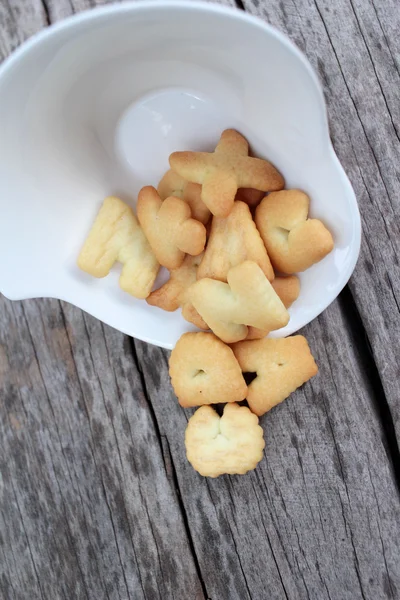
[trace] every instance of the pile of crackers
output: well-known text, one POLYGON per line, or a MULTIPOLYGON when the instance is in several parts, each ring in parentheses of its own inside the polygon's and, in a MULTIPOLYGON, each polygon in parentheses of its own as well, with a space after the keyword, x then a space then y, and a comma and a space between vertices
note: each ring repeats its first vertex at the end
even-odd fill
POLYGON ((284 190, 284 178, 269 161, 249 156, 248 141, 236 130, 225 130, 213 153, 184 151, 172 153, 169 160, 171 168, 160 181, 158 189, 147 185, 139 192, 136 217, 131 207, 114 196, 105 199, 78 258, 79 267, 97 278, 107 276, 115 262, 123 263, 119 286, 128 293, 166 311, 181 309, 183 317, 202 331, 183 334, 170 356, 171 383, 182 407, 200 407, 189 420, 185 440, 188 460, 201 475, 213 477, 226 473, 243 474, 255 467, 262 457, 264 446, 263 431, 257 419, 288 396, 319 371, 304 336, 271 339, 266 337, 270 332, 286 326, 290 318, 288 309, 300 294, 300 283, 296 273, 303 271, 324 258, 333 248, 333 236, 320 220, 309 218, 310 198, 301 190, 284 190), (170 279, 158 289, 152 290, 161 265, 170 271, 170 279), (225 404, 222 416, 211 405, 225 404), (247 385, 244 373, 253 373, 253 380, 247 385))

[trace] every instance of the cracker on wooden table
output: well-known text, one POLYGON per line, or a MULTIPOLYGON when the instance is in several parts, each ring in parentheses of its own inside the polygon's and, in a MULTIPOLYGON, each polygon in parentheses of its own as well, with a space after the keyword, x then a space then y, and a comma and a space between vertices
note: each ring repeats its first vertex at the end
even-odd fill
POLYGON ((256 373, 256 377, 248 386, 247 400, 251 411, 260 416, 284 400, 293 392, 311 378, 317 374, 318 368, 312 355, 306 339, 300 335, 278 339, 265 339, 239 342, 233 345, 232 348, 243 372, 256 373))
POLYGON ((247 395, 247 387, 238 363, 230 347, 226 345, 212 333, 198 332, 191 332, 183 334, 172 351, 169 361, 169 371, 173 388, 181 406, 188 407, 217 403, 234 402, 242 400, 247 395))
POLYGON ((119 283, 122 289, 135 297, 145 299, 150 293, 159 269, 159 264, 137 220, 131 207, 118 198, 112 196, 105 199, 78 257, 78 265, 81 269, 95 277, 106 277, 115 263, 119 261, 123 265, 119 283))
POLYGON ((258 418, 246 407, 234 403, 226 405, 221 418, 211 406, 201 406, 189 420, 185 435, 185 442, 187 457, 193 468, 203 476, 214 477, 224 474, 244 474, 255 468, 262 458, 265 445, 262 428, 258 425, 258 418))

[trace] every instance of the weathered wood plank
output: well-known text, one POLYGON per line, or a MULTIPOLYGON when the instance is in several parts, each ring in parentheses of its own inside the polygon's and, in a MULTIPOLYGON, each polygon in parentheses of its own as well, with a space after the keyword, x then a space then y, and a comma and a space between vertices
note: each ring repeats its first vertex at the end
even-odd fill
POLYGON ((149 405, 143 393, 140 376, 131 359, 130 340, 70 306, 63 307, 56 301, 13 303, 3 300, 1 304, 0 419, 2 446, 0 457, 1 484, 0 489, 1 538, 0 546, 7 557, 0 588, 4 595, 11 584, 17 589, 17 598, 192 598, 200 599, 204 597, 191 552, 173 483, 165 466, 161 443, 149 405))

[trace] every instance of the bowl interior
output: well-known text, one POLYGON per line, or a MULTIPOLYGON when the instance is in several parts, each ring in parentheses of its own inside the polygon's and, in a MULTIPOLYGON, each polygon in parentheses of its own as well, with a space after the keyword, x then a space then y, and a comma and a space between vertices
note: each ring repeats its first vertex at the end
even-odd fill
POLYGON ((178 313, 165 313, 127 295, 118 288, 118 265, 106 279, 96 281, 76 268, 76 257, 105 195, 116 194, 133 204, 142 185, 156 184, 167 169, 170 152, 183 149, 213 150, 223 128, 235 127, 248 138, 254 152, 272 161, 284 174, 288 187, 299 187, 311 196, 311 216, 323 219, 335 237, 335 249, 328 257, 301 275, 301 298, 292 306, 290 325, 273 335, 286 335, 299 329, 323 310, 339 293, 353 270, 358 253, 360 233, 358 209, 351 187, 330 145, 322 91, 306 60, 285 38, 255 18, 219 6, 168 2, 143 4, 139 2, 92 11, 57 25, 24 45, 0 70, 0 291, 12 299, 45 296, 66 299, 122 331, 169 348, 189 326, 178 313))

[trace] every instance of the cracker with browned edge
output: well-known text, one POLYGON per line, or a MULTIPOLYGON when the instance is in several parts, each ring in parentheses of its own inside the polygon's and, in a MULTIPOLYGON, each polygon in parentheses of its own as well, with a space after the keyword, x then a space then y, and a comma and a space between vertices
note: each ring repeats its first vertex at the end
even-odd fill
POLYGON ((227 277, 228 283, 206 278, 198 280, 189 290, 189 296, 195 308, 214 333, 226 343, 232 343, 246 338, 248 331, 248 325, 262 329, 274 330, 285 326, 289 320, 289 314, 260 267, 252 261, 246 261, 230 269, 227 277))
POLYGON ((266 250, 264 244, 253 220, 248 205, 240 201, 236 201, 229 216, 224 218, 212 217, 211 229, 205 252, 197 273, 198 279, 207 277, 226 282, 228 271, 233 267, 247 260, 255 261, 261 268, 271 282, 274 277, 274 272, 266 250))
POLYGON ((172 196, 182 198, 190 207, 192 217, 206 225, 209 220, 211 215, 210 211, 201 199, 201 185, 187 181, 171 169, 165 173, 158 186, 158 192, 162 200, 164 200, 168 197, 172 196))
POLYGON ((246 407, 233 403, 225 406, 222 418, 211 406, 201 406, 189 420, 185 435, 185 446, 188 460, 195 470, 203 476, 214 477, 224 474, 244 474, 255 468, 262 458, 265 445, 262 428, 258 425, 258 418, 246 407))
POLYGON ((255 218, 256 224, 266 247, 274 268, 283 273, 290 274, 303 271, 322 259, 333 250, 334 243, 331 233, 320 220, 308 218, 310 200, 306 194, 299 190, 284 190, 272 193, 265 197, 256 209, 255 218))
POLYGON ((300 335, 278 339, 271 339, 265 338, 261 340, 244 341, 233 345, 232 348, 243 372, 256 373, 256 377, 248 386, 247 400, 251 411, 260 416, 284 400, 293 392, 311 378, 317 374, 318 368, 311 353, 306 339, 300 335))
POLYGON ((174 197, 170 197, 162 201, 156 189, 151 186, 145 186, 139 193, 137 205, 137 213, 139 221, 150 244, 160 264, 170 269, 177 269, 182 263, 186 253, 192 255, 199 255, 204 249, 206 238, 206 230, 204 225, 191 217, 191 211, 189 206, 184 200, 174 197))
MULTIPOLYGON (((290 276, 277 276, 271 283, 275 291, 282 301, 285 307, 288 309, 298 297, 300 292, 300 282, 297 276, 292 275, 290 276)), ((252 327, 248 328, 247 340, 264 338, 269 332, 268 330, 264 330, 252 327)))
POLYGON ((272 164, 265 160, 248 156, 249 152, 248 142, 241 134, 234 130, 228 129, 223 132, 214 153, 198 152, 174 152, 169 159, 171 168, 186 180, 202 185, 201 199, 215 216, 226 217, 231 211, 238 188, 250 188, 262 191, 281 190, 284 186, 284 180, 282 176, 272 164))
POLYGON ((207 325, 194 308, 191 303, 188 296, 188 288, 196 281, 197 269, 202 259, 202 255, 196 256, 187 255, 184 260, 181 266, 176 269, 170 271, 170 279, 162 286, 150 294, 146 301, 152 306, 156 306, 166 311, 172 312, 181 307, 183 317, 201 329, 208 329, 207 325))
POLYGON ((236 402, 241 400, 246 396, 247 387, 236 359, 231 349, 211 333, 199 332, 192 332, 183 334, 172 351, 169 360, 169 371, 173 388, 180 404, 184 407, 189 407, 215 403, 236 402))
POLYGON ((123 265, 119 283, 122 289, 135 297, 143 299, 147 297, 151 291, 159 269, 159 264, 133 212, 132 208, 116 197, 111 196, 105 199, 78 257, 78 265, 81 269, 95 277, 101 278, 107 276, 115 262, 119 262, 123 265))

